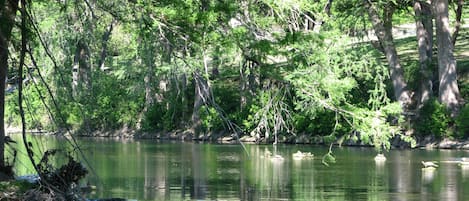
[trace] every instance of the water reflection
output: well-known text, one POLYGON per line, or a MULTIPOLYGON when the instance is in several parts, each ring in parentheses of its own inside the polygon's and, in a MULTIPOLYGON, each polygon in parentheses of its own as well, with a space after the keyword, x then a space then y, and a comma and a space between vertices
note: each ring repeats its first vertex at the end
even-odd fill
MULTIPOLYGON (((459 185, 457 185, 458 180, 457 173, 457 169, 448 168, 444 168, 444 166, 456 166, 453 164, 449 164, 443 163, 445 164, 440 164, 440 167, 439 167, 441 175, 441 179, 443 180, 443 184, 441 187, 440 191, 442 192, 439 197, 440 197, 440 200, 461 200, 459 199, 458 198, 458 192, 459 185)), ((442 157, 446 158, 450 158, 452 154, 449 150, 443 150, 440 152, 442 157)))
POLYGON ((422 181, 423 185, 427 185, 432 183, 435 177, 436 172, 436 168, 422 168, 422 181))
POLYGON ((389 185, 388 184, 388 169, 386 165, 386 161, 382 160, 375 160, 375 167, 372 171, 370 180, 370 184, 368 196, 368 200, 377 200, 384 199, 386 196, 386 192, 385 192, 389 185))
MULTIPOLYGON (((79 141, 96 174, 91 174, 86 180, 99 187, 96 191, 87 195, 91 198, 103 198, 118 197, 143 200, 349 200, 469 200, 469 195, 464 194, 464 190, 469 188, 469 168, 453 163, 443 163, 433 171, 422 171, 421 161, 443 161, 466 156, 468 152, 456 151, 393 150, 386 153, 387 160, 383 163, 375 162, 376 153, 370 148, 338 148, 333 150, 338 162, 328 167, 321 163, 321 156, 327 152, 327 148, 314 146, 270 145, 247 145, 247 154, 239 145, 226 145, 145 141, 129 141, 125 142, 109 140, 81 139, 79 141), (314 153, 315 157, 309 160, 294 160, 291 155, 298 151, 314 153)), ((37 147, 60 147, 64 142, 50 138, 40 138, 37 147)), ((29 174, 32 168, 27 164, 17 165, 16 173, 29 174)), ((20 156, 20 161, 27 161, 25 156, 20 156)))
POLYGON ((460 165, 461 169, 462 177, 465 179, 469 179, 469 165, 460 165))

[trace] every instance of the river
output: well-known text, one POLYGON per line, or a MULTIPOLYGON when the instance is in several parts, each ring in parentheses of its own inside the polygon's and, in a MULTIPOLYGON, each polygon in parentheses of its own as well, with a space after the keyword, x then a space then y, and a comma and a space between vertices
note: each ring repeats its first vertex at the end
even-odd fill
MULTIPOLYGON (((376 154, 373 148, 341 147, 334 147, 333 152, 337 162, 328 166, 322 164, 322 156, 328 151, 328 147, 307 145, 246 145, 246 149, 239 145, 173 142, 159 142, 152 140, 136 140, 126 141, 85 138, 78 141, 92 171, 84 181, 97 186, 96 190, 85 195, 89 198, 110 198, 115 197, 139 200, 326 200, 330 201, 339 200, 380 200, 469 200, 469 194, 463 192, 469 190, 469 168, 462 167, 453 162, 461 157, 469 156, 469 152, 461 150, 392 150, 385 153, 387 160, 383 163, 376 163, 373 158, 376 154), (298 151, 314 153, 313 160, 293 160, 292 154, 298 151), (439 161, 439 167, 433 171, 422 170, 422 161, 439 161), (272 160, 269 154, 282 156, 283 160, 272 160)), ((50 137, 36 137, 36 147, 59 147, 65 145, 65 141, 50 137)), ((33 173, 24 157, 17 166, 16 172, 20 175, 33 173)))

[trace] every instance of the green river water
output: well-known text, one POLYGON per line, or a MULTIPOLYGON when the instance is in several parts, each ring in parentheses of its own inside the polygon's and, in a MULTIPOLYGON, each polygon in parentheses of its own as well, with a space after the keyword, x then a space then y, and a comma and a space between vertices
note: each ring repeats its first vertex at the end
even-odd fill
MULTIPOLYGON (((106 198, 117 197, 138 200, 329 200, 333 201, 354 200, 385 200, 469 200, 469 168, 462 167, 453 162, 461 157, 469 156, 469 152, 460 150, 392 150, 385 153, 388 160, 384 163, 376 163, 373 158, 376 154, 373 148, 339 147, 332 148, 337 162, 327 167, 320 162, 329 147, 305 145, 246 145, 246 151, 239 145, 232 145, 174 142, 160 142, 149 140, 141 140, 123 141, 107 139, 94 139, 88 138, 77 140, 94 172, 90 173, 85 181, 97 186, 97 190, 85 195, 89 198, 106 198), (292 154, 299 151, 314 153, 314 160, 293 160, 292 154), (440 166, 434 171, 422 170, 421 161, 438 161, 440 166), (265 153, 278 154, 285 159, 281 161, 272 161, 265 153)), ((67 143, 54 137, 36 137, 34 147, 60 147, 67 143)), ((18 175, 33 174, 32 169, 24 156, 20 156, 20 162, 15 166, 18 175)))

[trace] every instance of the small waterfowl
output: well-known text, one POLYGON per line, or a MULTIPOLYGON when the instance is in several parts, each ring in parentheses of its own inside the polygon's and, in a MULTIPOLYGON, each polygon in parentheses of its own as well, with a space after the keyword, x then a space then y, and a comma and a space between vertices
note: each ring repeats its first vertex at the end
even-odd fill
POLYGON ((435 163, 437 162, 431 161, 422 161, 422 163, 425 169, 426 168, 436 168, 439 166, 435 163))
POLYGON ((284 159, 281 155, 275 154, 277 155, 274 155, 271 157, 270 158, 271 161, 274 162, 283 162, 284 160, 284 159))
POLYGON ((380 154, 382 153, 378 154, 374 157, 375 162, 382 162, 386 161, 386 156, 385 158, 384 154, 380 154))
POLYGON ((292 154, 293 159, 296 160, 311 159, 315 156, 313 154, 309 152, 305 152, 297 151, 297 152, 292 154))
POLYGON ((469 167, 469 161, 467 161, 461 160, 463 161, 459 161, 458 164, 461 166, 469 167))
POLYGON ((272 152, 268 151, 270 150, 265 150, 264 153, 259 157, 264 158, 270 158, 272 156, 272 152))

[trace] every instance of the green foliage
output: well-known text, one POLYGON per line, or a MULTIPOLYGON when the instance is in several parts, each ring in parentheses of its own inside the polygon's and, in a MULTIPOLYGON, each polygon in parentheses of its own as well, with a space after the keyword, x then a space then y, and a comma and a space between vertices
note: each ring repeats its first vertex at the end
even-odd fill
POLYGON ((391 148, 389 140, 397 134, 400 134, 399 124, 392 125, 387 121, 388 117, 400 118, 401 107, 396 103, 391 103, 387 95, 385 82, 388 77, 387 69, 380 65, 371 55, 361 51, 361 49, 356 49, 342 46, 348 42, 332 39, 327 47, 320 45, 305 45, 304 48, 299 47, 297 54, 306 55, 304 60, 295 64, 299 67, 290 75, 286 77, 293 83, 297 100, 296 105, 296 109, 304 112, 313 116, 317 116, 320 111, 329 110, 336 114, 335 118, 329 123, 335 125, 331 135, 336 137, 348 134, 344 133, 337 134, 337 129, 350 128, 360 134, 360 140, 368 144, 374 145, 378 150, 391 148), (368 89, 368 96, 367 100, 368 104, 357 103, 351 102, 354 89, 358 87, 357 80, 367 80, 373 84, 371 89, 368 89), (315 51, 310 50, 311 47, 316 47, 315 51))
MULTIPOLYGON (((26 126, 26 130, 33 129, 38 129, 40 130, 44 129, 49 130, 54 129, 54 125, 50 116, 49 112, 47 111, 41 98, 45 98, 38 94, 38 90, 42 91, 42 93, 45 93, 42 86, 37 86, 30 82, 25 87, 23 93, 23 105, 25 114, 26 126)), ((11 94, 7 94, 5 101, 5 114, 6 124, 9 126, 17 126, 21 125, 21 121, 18 106, 18 91, 16 90, 11 94)), ((49 105, 48 100, 46 99, 43 101, 49 105)), ((50 105, 47 107, 51 107, 50 105)))
POLYGON ((146 131, 150 131, 157 130, 161 129, 161 130, 165 128, 164 118, 167 112, 163 105, 161 104, 154 104, 149 107, 147 112, 145 114, 145 118, 143 119, 142 126, 142 130, 146 131))
POLYGON ((230 113, 234 113, 238 110, 240 105, 239 90, 238 85, 226 79, 224 80, 215 80, 213 83, 212 88, 215 99, 215 101, 221 108, 225 112, 229 114, 230 113))
POLYGON ((336 159, 332 152, 332 143, 329 148, 328 154, 327 152, 322 158, 322 164, 326 165, 324 166, 330 166, 328 165, 336 163, 336 159))
POLYGON ((469 136, 469 104, 466 104, 461 110, 458 117, 457 117, 455 121, 455 125, 457 129, 457 137, 459 138, 463 138, 469 136))
MULTIPOLYGON (((60 109, 51 107, 56 116, 64 116, 66 122, 58 121, 57 128, 53 124, 41 100, 45 93, 45 86, 39 86, 42 95, 29 83, 25 89, 28 126, 56 129, 71 125, 75 129, 109 130, 127 126, 135 129, 139 118, 143 116, 142 129, 146 131, 165 130, 169 131, 181 128, 187 128, 194 104, 194 88, 191 75, 194 71, 202 72, 213 92, 215 103, 219 105, 229 119, 239 124, 245 132, 270 138, 277 135, 291 137, 296 133, 322 136, 325 142, 331 143, 341 139, 354 139, 373 145, 378 149, 387 149, 391 138, 400 134, 402 117, 400 106, 390 100, 388 93, 392 90, 388 70, 382 62, 381 53, 371 52, 368 46, 349 40, 346 35, 359 36, 371 28, 362 0, 334 1, 330 13, 325 12, 326 0, 311 1, 301 0, 286 1, 260 0, 255 2, 237 1, 189 1, 185 0, 163 1, 119 1, 114 2, 100 1, 94 2, 94 11, 82 3, 67 1, 61 3, 31 2, 31 12, 39 30, 30 41, 31 50, 38 59, 38 64, 58 101, 60 109), (84 40, 89 51, 90 89, 82 89, 72 96, 72 66, 76 64, 77 40, 84 40), (319 33, 313 32, 310 27, 304 26, 309 17, 323 23, 319 33), (149 88, 159 99, 150 103, 145 100, 145 92, 149 88), (103 65, 107 70, 103 72, 97 64, 104 49, 108 51, 103 65), (111 22, 115 22, 108 42, 103 40, 111 22), (48 47, 40 48, 39 34, 48 47), (165 87, 156 86, 160 80, 167 82, 165 87), (54 60, 48 58, 46 50, 52 53, 54 60), (245 64, 248 60, 254 64, 248 68, 245 64), (241 97, 247 102, 241 103, 241 97), (212 75, 211 71, 220 72, 212 75)), ((444 108, 435 101, 425 107, 416 128, 422 134, 429 132, 441 137, 456 137, 447 129, 452 123, 444 108)), ((402 58, 408 88, 417 88, 419 81, 419 64, 413 54, 402 58)), ((200 111, 202 126, 206 131, 222 129, 223 125, 214 107, 203 107, 200 111)), ((6 118, 9 124, 19 125, 16 97, 14 93, 7 96, 6 118)), ((394 24, 407 23, 410 18, 406 3, 401 3, 394 14, 394 24)), ((467 136, 467 109, 463 109, 459 118, 454 122, 459 131, 457 137, 467 136)), ((415 51, 415 38, 409 38, 396 43, 400 51, 415 51)), ((385 6, 396 1, 375 1, 381 15, 385 6)), ((19 36, 15 31, 12 51, 18 49, 19 36)), ((17 63, 18 52, 13 51, 11 58, 13 66, 17 63)), ((463 83, 460 89, 464 98, 468 88, 463 83)), ((11 69, 8 77, 14 77, 18 73, 11 69)), ((51 98, 45 98, 44 103, 51 105, 51 98)), ((413 142, 410 137, 400 135, 405 139, 413 142)))
POLYGON ((433 135, 439 138, 448 137, 452 137, 448 131, 449 130, 449 126, 451 119, 447 110, 444 105, 441 104, 435 99, 430 100, 421 108, 420 115, 416 123, 415 128, 416 132, 421 135, 433 135))
POLYGON ((82 127, 84 119, 82 110, 80 106, 81 105, 71 103, 66 105, 64 103, 61 108, 61 113, 63 114, 55 113, 58 115, 63 115, 66 120, 66 122, 62 122, 62 123, 58 125, 62 128, 68 127, 70 125, 73 127, 71 128, 78 129, 81 125, 82 127))
POLYGON ((223 129, 223 122, 215 108, 211 107, 204 106, 199 110, 201 110, 200 115, 201 113, 202 129, 206 132, 208 132, 219 131, 223 129))
POLYGON ((324 155, 322 159, 322 163, 327 166, 330 166, 328 165, 332 164, 336 163, 336 159, 332 153, 328 153, 324 155))
POLYGON ((288 104, 287 89, 272 89, 268 91, 260 91, 258 97, 255 102, 250 108, 250 114, 247 119, 244 123, 244 126, 250 131, 251 135, 264 138, 270 140, 278 140, 280 136, 288 136, 294 134, 293 125, 291 116, 291 110, 288 104))
POLYGON ((340 128, 335 126, 333 122, 336 120, 336 116, 334 112, 329 110, 320 110, 322 111, 317 111, 317 113, 313 115, 300 111, 296 111, 292 117, 295 129, 297 133, 302 133, 306 134, 324 136, 329 135, 335 130, 339 133, 347 133, 347 127, 342 127, 342 125, 336 125, 341 127, 340 128))
POLYGON ((17 93, 13 94, 15 95, 11 94, 6 96, 5 99, 5 122, 6 126, 14 126, 21 125, 21 120, 19 114, 19 110, 17 98, 17 93))
POLYGON ((118 82, 115 76, 98 73, 95 82, 92 96, 81 100, 77 103, 68 101, 67 97, 62 97, 61 110, 67 121, 67 124, 70 125, 76 129, 109 130, 118 129, 125 125, 130 127, 135 126, 136 123, 135 118, 138 114, 142 100, 141 98, 133 98, 137 94, 130 93, 124 88, 125 84, 125 81, 118 82))

